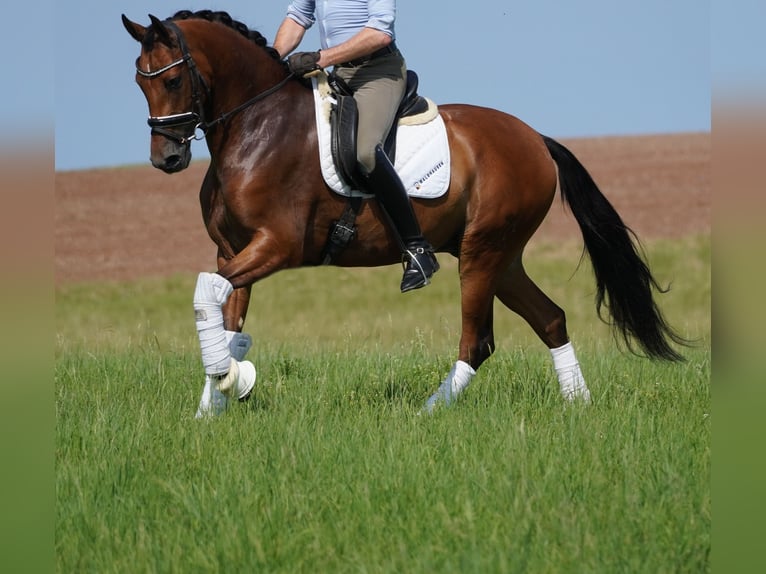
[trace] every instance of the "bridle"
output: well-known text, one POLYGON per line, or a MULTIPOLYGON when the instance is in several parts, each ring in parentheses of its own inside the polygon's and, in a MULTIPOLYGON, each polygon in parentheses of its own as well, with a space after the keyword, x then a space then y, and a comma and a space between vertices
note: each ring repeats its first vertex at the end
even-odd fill
POLYGON ((231 110, 222 114, 213 121, 206 122, 203 101, 203 90, 205 96, 209 96, 209 89, 205 81, 191 55, 184 37, 179 27, 171 20, 164 20, 163 25, 175 32, 181 53, 181 58, 155 71, 145 71, 136 66, 136 71, 141 77, 154 78, 175 67, 184 64, 188 66, 191 80, 192 94, 192 111, 161 116, 150 116, 147 121, 152 134, 160 134, 183 145, 188 144, 192 141, 204 139, 210 129, 262 99, 281 89, 288 81, 294 77, 293 73, 288 74, 283 80, 231 110), (183 136, 172 128, 194 126, 191 135, 183 136))

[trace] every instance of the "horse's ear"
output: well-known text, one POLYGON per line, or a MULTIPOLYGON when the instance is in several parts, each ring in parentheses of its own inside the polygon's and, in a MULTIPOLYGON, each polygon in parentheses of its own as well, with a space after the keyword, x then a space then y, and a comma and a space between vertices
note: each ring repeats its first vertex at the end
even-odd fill
POLYGON ((168 30, 164 25, 155 15, 149 14, 149 17, 152 23, 152 27, 157 35, 158 40, 163 43, 169 46, 172 45, 172 40, 170 34, 168 30))
POLYGON ((146 34, 147 30, 146 28, 138 24, 133 22, 127 18, 123 13, 122 16, 122 22, 125 28, 130 35, 138 42, 142 42, 146 34))

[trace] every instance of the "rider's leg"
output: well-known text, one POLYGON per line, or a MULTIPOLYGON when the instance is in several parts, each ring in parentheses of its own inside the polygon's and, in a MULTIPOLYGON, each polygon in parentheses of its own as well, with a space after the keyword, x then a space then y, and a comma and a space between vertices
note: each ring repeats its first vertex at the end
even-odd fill
POLYGON ((392 221, 402 242, 402 248, 405 261, 405 269, 401 284, 401 291, 405 292, 428 285, 431 277, 439 268, 432 246, 423 236, 406 191, 392 164, 380 146, 377 146, 377 160, 374 168, 366 177, 367 189, 376 195, 384 210, 392 221))
POLYGON ((395 119, 397 110, 406 89, 406 65, 400 54, 396 53, 375 60, 359 67, 341 67, 335 71, 353 90, 358 111, 357 156, 368 191, 374 194, 389 217, 399 237, 405 262, 405 270, 401 285, 402 293, 428 284, 430 278, 439 268, 431 246, 424 238, 404 186, 390 161, 381 148, 395 119))

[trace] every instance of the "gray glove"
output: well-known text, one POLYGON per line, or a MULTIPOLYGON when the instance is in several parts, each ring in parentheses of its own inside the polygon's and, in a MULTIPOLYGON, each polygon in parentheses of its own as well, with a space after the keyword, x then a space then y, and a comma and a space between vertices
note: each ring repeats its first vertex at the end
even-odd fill
POLYGON ((288 66, 291 72, 297 76, 302 76, 308 73, 319 69, 317 63, 320 57, 319 51, 314 52, 298 52, 293 54, 288 57, 288 66))

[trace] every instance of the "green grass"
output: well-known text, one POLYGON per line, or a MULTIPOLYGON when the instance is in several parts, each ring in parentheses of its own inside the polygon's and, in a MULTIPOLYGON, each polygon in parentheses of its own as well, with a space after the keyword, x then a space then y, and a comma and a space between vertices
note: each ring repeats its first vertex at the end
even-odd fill
POLYGON ((499 306, 496 311, 497 353, 485 364, 455 407, 422 417, 418 411, 453 363, 460 329, 455 267, 446 260, 435 284, 417 294, 398 295, 398 270, 313 269, 282 273, 255 287, 247 327, 256 342, 249 355, 259 370, 254 398, 212 421, 192 419, 203 381, 191 309, 194 276, 131 283, 70 286, 57 290, 56 397, 56 558, 60 572, 697 572, 710 570, 710 238, 693 238, 683 242, 651 244, 648 256, 660 281, 673 281, 673 289, 660 300, 671 322, 701 342, 680 366, 656 363, 619 353, 607 329, 594 318, 592 278, 586 266, 573 275, 580 251, 539 246, 529 251, 528 270, 564 309, 594 400, 589 407, 561 403, 547 351, 523 323, 499 306))

